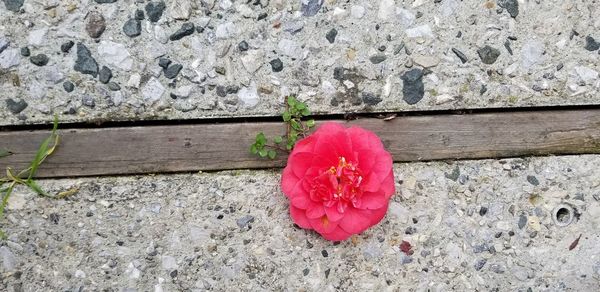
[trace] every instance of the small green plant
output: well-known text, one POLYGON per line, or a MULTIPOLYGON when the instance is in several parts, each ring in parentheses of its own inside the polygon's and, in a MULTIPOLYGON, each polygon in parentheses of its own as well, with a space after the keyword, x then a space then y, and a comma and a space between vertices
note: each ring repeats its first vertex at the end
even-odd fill
MULTIPOLYGON (((0 195, 2 196, 2 200, 0 204, 0 219, 2 219, 4 215, 4 211, 11 193, 17 185, 24 185, 28 187, 37 194, 47 197, 54 198, 58 198, 66 196, 63 193, 53 196, 48 195, 36 182, 33 178, 39 167, 47 157, 53 153, 58 145, 59 141, 59 137, 57 133, 58 123, 58 119, 55 115, 52 133, 41 144, 33 160, 30 164, 29 167, 19 172, 14 172, 12 168, 7 167, 5 177, 0 177, 0 195)), ((0 149, 0 157, 11 155, 10 151, 0 149)), ((6 238, 5 233, 0 229, 0 237, 6 238)))
POLYGON ((277 155, 277 151, 287 152, 291 151, 298 140, 307 136, 310 129, 315 126, 315 122, 312 118, 306 121, 301 120, 311 114, 311 113, 306 104, 297 100, 294 96, 288 96, 285 101, 286 109, 282 115, 283 120, 286 125, 286 134, 283 136, 278 136, 272 137, 272 142, 270 145, 269 140, 263 132, 258 133, 256 136, 255 141, 250 148, 250 152, 261 157, 267 157, 273 160, 277 155))

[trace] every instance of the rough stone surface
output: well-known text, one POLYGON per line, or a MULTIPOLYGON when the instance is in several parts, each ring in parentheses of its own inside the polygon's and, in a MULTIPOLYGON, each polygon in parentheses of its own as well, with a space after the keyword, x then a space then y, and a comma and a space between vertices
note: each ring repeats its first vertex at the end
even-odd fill
POLYGON ((27 101, 32 108, 18 118, 0 103, 0 125, 50 123, 55 112, 63 122, 83 122, 91 120, 190 119, 218 117, 275 115, 283 111, 283 95, 294 93, 301 95, 315 114, 338 114, 368 110, 375 112, 560 105, 599 104, 600 79, 582 80, 576 69, 584 67, 600 73, 598 41, 600 6, 584 1, 566 0, 558 4, 552 1, 481 0, 406 1, 384 0, 365 1, 283 0, 237 1, 226 0, 144 1, 40 1, 2 0, 0 4, 0 56, 0 71, 19 77, 20 83, 0 82, 0 92, 11 92, 27 101), (95 97, 96 107, 81 114, 68 114, 80 96, 64 94, 64 90, 20 54, 22 47, 29 47, 31 56, 45 54, 61 74, 77 84, 79 90, 95 97), (128 100, 118 105, 102 89, 100 81, 75 71, 76 49, 62 44, 78 44, 88 48, 98 67, 106 66, 113 70, 113 82, 122 86, 121 93, 128 100), (184 112, 173 109, 174 103, 166 102, 156 106, 144 98, 141 90, 152 76, 172 93, 179 87, 192 86, 190 104, 202 105, 184 112), (260 102, 254 107, 229 107, 215 94, 217 86, 247 87, 255 81, 260 102), (422 79, 425 89, 423 100, 412 105, 403 101, 403 83, 400 78, 406 70, 430 66, 422 79), (184 66, 175 83, 165 77, 157 63, 162 56, 184 66), (169 38, 187 23, 194 24, 194 30, 185 30, 186 37, 173 41, 169 38), (383 99, 375 105, 368 105, 361 99, 365 91, 383 99), (100 34, 102 25, 94 25, 92 30, 85 30, 99 14, 104 18, 105 30, 100 34), (132 38, 123 33, 123 27, 130 19, 137 36, 132 38), (334 79, 334 69, 344 68, 347 79, 334 79), (497 57, 492 49, 481 58, 477 51, 487 46, 497 50, 497 57), (138 87, 127 85, 132 76, 139 76, 138 87), (331 44, 327 37, 337 32, 331 44), (16 12, 5 8, 11 4, 16 12), (425 60, 416 56, 432 57, 425 60), (41 91, 46 98, 39 99, 41 91))
POLYGON ((83 74, 88 74, 96 77, 99 69, 96 60, 92 56, 90 51, 83 43, 77 43, 77 58, 74 66, 74 70, 83 74))
POLYGON ((412 105, 418 103, 424 96, 424 84, 422 79, 423 77, 423 71, 420 69, 412 69, 403 74, 401 78, 403 81, 403 100, 407 103, 412 105))
POLYGON ((86 25, 86 30, 90 37, 95 38, 99 38, 105 30, 106 28, 106 23, 105 19, 102 14, 94 11, 89 14, 88 17, 86 25))
POLYGON ((52 200, 34 195, 25 188, 18 187, 10 199, 2 226, 8 237, 0 246, 0 271, 3 275, 0 289, 11 292, 16 286, 24 291, 65 290, 166 291, 196 290, 229 291, 453 291, 596 291, 600 280, 600 260, 597 248, 600 243, 600 204, 591 195, 598 193, 600 155, 540 158, 395 164, 396 193, 392 198, 387 214, 380 224, 349 240, 335 243, 326 241, 314 232, 296 228, 290 218, 287 200, 280 191, 280 171, 235 171, 201 174, 89 178, 40 181, 41 186, 52 194, 73 189, 79 190, 66 200, 52 200), (561 228, 554 223, 551 213, 558 204, 569 204, 581 214, 569 225, 561 228), (461 179, 449 180, 444 173, 451 173, 459 167, 461 179), (527 181, 527 175, 537 175, 540 185, 535 187, 527 181), (529 219, 521 230, 518 225, 521 214, 529 219), (407 253, 400 248, 404 241, 411 245, 407 253), (569 249, 581 233, 577 247, 569 249), (584 200, 576 199, 578 193, 585 194, 584 200), (487 207, 487 212, 481 217, 481 207, 487 207), (532 195, 538 196, 541 200, 530 200, 532 195))

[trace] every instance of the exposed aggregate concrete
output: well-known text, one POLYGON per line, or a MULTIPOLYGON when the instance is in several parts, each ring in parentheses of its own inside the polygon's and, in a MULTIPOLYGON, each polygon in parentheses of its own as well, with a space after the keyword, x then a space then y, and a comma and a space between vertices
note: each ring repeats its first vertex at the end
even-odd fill
POLYGON ((150 1, 116 0, 112 1, 3 0, 0 6, 0 125, 50 122, 56 112, 64 122, 83 121, 166 119, 275 115, 282 111, 283 96, 294 93, 308 103, 315 113, 449 109, 555 105, 597 104, 599 100, 600 4, 585 0, 547 1, 503 0, 446 0, 436 1, 414 0, 339 1, 333 0, 265 0, 247 1, 213 0, 150 1), (111 82, 99 82, 98 71, 105 66, 113 72, 111 82), (173 63, 167 68, 159 67, 161 57, 173 63), (422 78, 404 78, 411 72, 421 72, 422 78), (25 103, 25 109, 13 110, 13 103, 25 103))
POLYGON ((326 242, 316 233, 295 228, 289 216, 286 200, 279 188, 280 171, 234 171, 202 174, 48 180, 40 182, 48 191, 57 192, 77 188, 79 192, 64 200, 51 200, 33 195, 20 187, 9 202, 9 208, 1 226, 8 234, 8 240, 0 242, 0 290, 9 291, 394 291, 595 291, 600 283, 600 195, 600 155, 562 157, 402 164, 395 165, 397 192, 382 223, 360 235, 341 243, 326 242))

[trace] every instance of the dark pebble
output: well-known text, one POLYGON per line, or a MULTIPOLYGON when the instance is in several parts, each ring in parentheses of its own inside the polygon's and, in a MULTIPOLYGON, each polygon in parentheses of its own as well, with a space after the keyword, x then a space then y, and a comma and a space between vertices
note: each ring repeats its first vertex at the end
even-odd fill
POLYGON ((459 50, 455 48, 452 48, 452 52, 460 59, 463 64, 467 62, 468 60, 468 59, 464 53, 463 53, 459 50))
POLYGON ((383 52, 387 49, 386 46, 383 45, 379 47, 378 50, 382 52, 383 52))
POLYGON ((31 63, 37 66, 45 66, 49 62, 49 58, 44 54, 39 54, 31 57, 30 60, 31 63))
POLYGON ((74 70, 81 73, 86 74, 92 75, 94 78, 97 77, 99 68, 97 63, 95 59, 91 55, 91 53, 87 47, 81 43, 77 43, 77 58, 74 66, 74 70))
POLYGON ((268 15, 269 14, 262 12, 264 13, 260 13, 257 18, 257 21, 259 21, 266 18, 268 15))
POLYGON ((600 42, 597 42, 592 36, 588 35, 585 39, 586 40, 586 44, 584 48, 589 51, 594 51, 600 49, 600 42))
POLYGON ((531 184, 535 186, 538 186, 539 185, 539 181, 538 180, 535 176, 530 175, 528 176, 527 177, 527 181, 531 184))
POLYGON ((128 36, 133 38, 139 36, 141 33, 141 21, 139 20, 134 19, 130 19, 125 22, 125 23, 123 27, 123 32, 128 36))
POLYGON ((324 271, 325 275, 326 279, 327 279, 330 273, 330 269, 331 270, 329 267, 326 271, 325 269, 325 273, 324 271))
POLYGON ((178 274, 178 271, 176 270, 174 270, 170 272, 171 279, 172 278, 176 278, 178 274))
POLYGON ((559 71, 564 67, 563 63, 559 63, 556 68, 557 71, 559 71))
POLYGON ((460 176, 460 168, 457 166, 456 165, 451 173, 445 173, 445 177, 453 181, 457 181, 460 176))
POLYGON ((404 73, 401 77, 403 81, 403 100, 407 103, 411 105, 418 103, 422 99, 424 95, 424 85, 422 80, 423 74, 422 69, 415 68, 404 73))
POLYGON ((29 57, 31 53, 30 54, 30 49, 27 47, 22 47, 20 50, 21 55, 25 57, 29 57))
POLYGON ((481 206, 479 212, 480 216, 484 216, 487 213, 488 209, 489 208, 481 206))
POLYGON ((163 69, 167 69, 168 67, 172 62, 172 61, 166 58, 162 57, 160 58, 159 59, 159 66, 163 68, 163 69))
POLYGON ((306 267, 303 271, 303 275, 306 276, 308 275, 310 270, 307 268, 306 267))
POLYGON ((72 41, 67 41, 61 45, 61 51, 64 53, 68 53, 73 46, 74 46, 74 42, 72 41))
POLYGON ((509 236, 514 236, 515 232, 514 234, 514 231, 510 231, 508 232, 509 236))
POLYGON ((504 46, 510 55, 513 55, 513 52, 511 46, 510 46, 511 44, 509 40, 507 40, 504 42, 504 46))
POLYGON ((5 6, 7 10, 14 12, 19 12, 24 2, 24 0, 3 0, 5 6))
POLYGON ((327 32, 325 37, 329 42, 330 43, 334 43, 338 32, 337 31, 335 28, 333 28, 327 32))
POLYGON ((170 79, 174 79, 179 73, 182 69, 184 67, 180 64, 172 64, 174 65, 170 65, 167 69, 164 70, 164 74, 166 78, 170 79))
POLYGON ((28 107, 28 103, 24 100, 20 98, 14 100, 10 98, 6 100, 6 104, 9 111, 15 115, 20 113, 28 107))
POLYGON ((518 223, 518 227, 519 229, 523 229, 527 223, 527 217, 524 215, 520 215, 519 218, 518 223))
POLYGON ((316 15, 321 8, 323 4, 324 0, 310 0, 306 1, 302 1, 301 10, 303 16, 307 16, 308 17, 316 15))
POLYGON ((55 213, 51 213, 49 216, 50 221, 55 224, 58 224, 60 219, 60 216, 59 215, 55 213))
POLYGON ((75 87, 73 83, 70 81, 66 81, 63 83, 63 87, 65 91, 70 93, 71 92, 73 91, 75 87))
POLYGON ((518 16, 519 12, 518 0, 498 0, 497 3, 499 6, 507 10, 507 11, 510 15, 512 18, 516 18, 518 16))
POLYGON ((498 232, 493 236, 496 238, 500 238, 501 237, 503 233, 502 232, 498 232))
POLYGON ((146 5, 145 8, 148 18, 151 22, 155 22, 159 21, 166 7, 164 0, 159 2, 151 2, 146 5))
POLYGON ((462 33, 463 32, 459 31, 456 36, 456 38, 458 38, 462 37, 462 33))
POLYGON ((405 234, 411 235, 412 234, 416 233, 417 231, 418 230, 414 227, 410 226, 405 229, 405 234))
POLYGON ((226 89, 227 94, 236 94, 239 90, 239 86, 235 85, 230 85, 232 86, 227 86, 226 89))
POLYGON ((487 45, 482 48, 481 48, 477 51, 480 58, 483 63, 488 64, 492 64, 496 61, 500 54, 500 51, 487 45))
POLYGON ((217 96, 224 97, 227 95, 226 87, 220 85, 216 87, 216 92, 217 96))
POLYGON ((103 4, 110 3, 114 3, 118 0, 95 0, 96 3, 103 4))
POLYGON ((388 58, 384 55, 382 54, 378 54, 370 57, 369 59, 372 64, 378 64, 386 60, 388 58))
POLYGON ((323 257, 327 258, 328 256, 328 254, 327 250, 322 250, 321 253, 323 257))
POLYGON ((238 49, 241 51, 247 51, 249 48, 249 46, 247 42, 245 41, 241 41, 238 45, 238 49))
POLYGON ((481 260, 477 260, 474 265, 475 270, 478 271, 482 269, 485 265, 487 261, 486 259, 479 259, 481 260))
POLYGON ((380 97, 372 93, 368 92, 363 92, 362 95, 362 99, 365 104, 370 105, 375 105, 379 104, 382 100, 380 97))
POLYGON ((531 238, 535 238, 537 236, 538 232, 536 231, 534 231, 530 233, 529 236, 531 238))
POLYGON ((196 26, 196 32, 201 33, 205 32, 204 31, 204 28, 199 26, 196 26))
POLYGON ((218 67, 215 67, 215 72, 221 75, 225 75, 226 74, 226 70, 225 67, 220 66, 216 66, 218 67))
POLYGON ((482 85, 480 89, 480 95, 483 95, 486 91, 487 93, 487 87, 486 85, 482 85))
POLYGON ((278 58, 277 58, 275 59, 274 59, 269 62, 272 68, 272 71, 275 72, 279 72, 283 70, 283 65, 282 61, 278 58))
POLYGON ((114 82, 109 82, 107 86, 108 86, 108 88, 112 91, 119 91, 121 89, 120 85, 114 82))
POLYGON ((104 66, 100 69, 99 74, 99 81, 104 84, 108 83, 112 77, 112 72, 108 67, 104 66))
POLYGON ((181 39, 186 36, 192 35, 195 31, 195 27, 193 23, 189 22, 182 24, 181 28, 171 35, 169 39, 172 41, 176 41, 181 39))
POLYGON ((518 38, 514 36, 508 36, 508 39, 514 41, 516 41, 518 38))
POLYGON ((138 8, 135 12, 134 17, 136 20, 143 20, 145 19, 145 15, 143 10, 139 9, 138 8))

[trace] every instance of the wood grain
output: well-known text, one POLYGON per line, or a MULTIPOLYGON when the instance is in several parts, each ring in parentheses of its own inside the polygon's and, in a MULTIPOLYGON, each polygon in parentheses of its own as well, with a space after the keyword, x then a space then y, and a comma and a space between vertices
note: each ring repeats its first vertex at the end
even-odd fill
MULTIPOLYGON (((284 134, 283 123, 240 123, 208 124, 59 130, 61 140, 59 148, 40 168, 38 177, 64 177, 156 173, 282 167, 285 163, 285 155, 280 155, 277 160, 260 159, 249 154, 248 149, 256 134, 261 131, 268 135, 284 134)), ((469 115, 435 115, 399 117, 389 121, 377 119, 362 119, 351 121, 338 121, 350 125, 359 125, 378 134, 396 161, 493 158, 533 155, 568 154, 600 153, 600 110, 564 110, 560 111, 547 111, 475 114, 469 115)), ((33 157, 39 144, 48 135, 49 131, 16 131, 12 132, 0 132, 0 148, 6 148, 15 154, 0 159, 0 170, 9 166, 16 169, 25 168, 33 157)))

